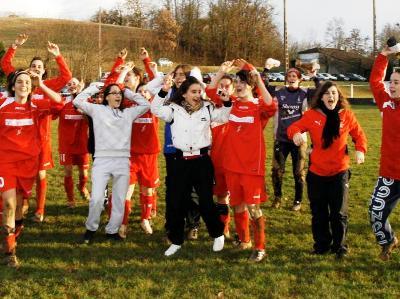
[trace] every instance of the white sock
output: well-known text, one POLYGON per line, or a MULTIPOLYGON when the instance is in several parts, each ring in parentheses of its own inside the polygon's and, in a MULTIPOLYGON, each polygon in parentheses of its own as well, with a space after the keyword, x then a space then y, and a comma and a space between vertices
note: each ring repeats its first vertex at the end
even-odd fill
POLYGON ((166 256, 170 256, 176 253, 181 247, 180 245, 171 244, 169 248, 165 251, 164 255, 166 256))

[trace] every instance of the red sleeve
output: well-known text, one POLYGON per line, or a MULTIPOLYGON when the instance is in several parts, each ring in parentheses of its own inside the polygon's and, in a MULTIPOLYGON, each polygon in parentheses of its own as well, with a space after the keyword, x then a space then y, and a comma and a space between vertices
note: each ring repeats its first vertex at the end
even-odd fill
POLYGON ((273 99, 271 104, 269 105, 266 104, 262 98, 259 98, 260 102, 262 117, 265 118, 269 118, 274 116, 277 110, 278 106, 277 101, 273 99))
POLYGON ((309 130, 308 128, 309 126, 309 118, 307 114, 309 113, 305 112, 301 119, 298 120, 289 126, 287 130, 287 134, 289 139, 292 140, 294 135, 297 133, 303 133, 309 130))
POLYGON ((62 55, 60 55, 55 58, 59 68, 59 74, 57 77, 45 80, 44 83, 46 86, 55 91, 58 92, 71 80, 72 76, 72 74, 69 68, 62 55))
POLYGON ((356 150, 361 152, 366 153, 367 149, 367 140, 365 134, 363 130, 359 124, 353 112, 349 110, 349 119, 350 117, 349 123, 350 127, 349 129, 349 133, 355 145, 356 150))
POLYGON ((369 84, 373 94, 375 100, 379 109, 382 110, 383 103, 386 101, 389 95, 385 90, 384 84, 383 82, 388 64, 388 60, 387 57, 381 54, 378 54, 373 66, 370 76, 369 84))
POLYGON ((149 77, 149 81, 153 80, 155 76, 155 75, 151 69, 149 65, 150 63, 151 62, 152 62, 150 57, 148 57, 143 60, 143 61, 145 68, 145 70, 149 77))
POLYGON ((218 105, 222 105, 222 101, 218 95, 217 94, 217 88, 211 88, 207 86, 205 90, 206 94, 214 104, 218 106, 218 105))
POLYGON ((114 83, 118 80, 119 74, 116 70, 124 63, 124 61, 121 57, 117 57, 116 59, 109 75, 104 83, 105 88, 107 85, 114 83))
POLYGON ((242 69, 246 71, 250 71, 256 68, 251 64, 250 63, 246 63, 243 67, 242 69))
POLYGON ((3 71, 6 75, 7 76, 11 73, 15 71, 15 69, 12 64, 12 61, 15 55, 16 49, 14 49, 11 47, 9 47, 7 51, 3 56, 0 61, 1 67, 3 71))

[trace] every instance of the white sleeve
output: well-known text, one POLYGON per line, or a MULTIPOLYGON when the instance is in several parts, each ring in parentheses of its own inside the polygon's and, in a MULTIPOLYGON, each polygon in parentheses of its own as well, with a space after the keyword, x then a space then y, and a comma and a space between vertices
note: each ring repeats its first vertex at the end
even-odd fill
POLYGON ((153 95, 157 95, 160 90, 162 87, 164 78, 164 74, 158 72, 156 76, 151 81, 146 84, 146 89, 153 95))
POLYGON ((229 121, 229 117, 232 107, 233 106, 227 107, 223 106, 220 108, 216 108, 215 106, 211 105, 210 104, 211 114, 211 121, 214 122, 222 123, 226 123, 229 121))
POLYGON ((124 91, 124 98, 125 98, 136 103, 138 105, 133 107, 128 108, 131 114, 132 120, 136 120, 135 119, 148 111, 150 107, 150 105, 149 101, 144 98, 144 97, 137 93, 133 93, 130 89, 126 88, 124 91))
POLYGON ((171 122, 173 118, 173 110, 169 105, 165 106, 164 107, 165 98, 160 97, 157 93, 154 97, 153 101, 151 103, 151 112, 157 117, 167 122, 171 122))
POLYGON ((92 116, 93 112, 95 108, 96 104, 93 104, 86 101, 95 94, 99 92, 99 88, 95 85, 92 85, 87 88, 77 95, 73 101, 73 105, 82 111, 86 114, 92 116))

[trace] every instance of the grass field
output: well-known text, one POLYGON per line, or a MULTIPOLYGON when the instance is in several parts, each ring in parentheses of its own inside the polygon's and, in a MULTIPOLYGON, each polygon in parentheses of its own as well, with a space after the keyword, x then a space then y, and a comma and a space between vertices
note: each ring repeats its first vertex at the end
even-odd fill
MULTIPOLYGON (((312 248, 312 241, 308 200, 304 199, 303 210, 298 213, 290 211, 293 186, 291 173, 287 173, 284 186, 285 195, 288 199, 280 210, 271 209, 268 202, 263 207, 267 219, 267 246, 268 258, 260 264, 252 264, 247 261, 250 252, 237 252, 228 241, 224 250, 217 254, 211 251, 212 241, 207 235, 203 224, 199 240, 185 243, 179 253, 172 258, 164 258, 163 253, 167 246, 163 239, 164 187, 159 187, 159 215, 154 221, 155 233, 150 236, 144 235, 139 226, 140 213, 136 205, 131 216, 131 228, 126 242, 117 244, 106 241, 104 237, 104 222, 96 237, 96 242, 89 246, 78 245, 84 230, 84 222, 87 215, 87 203, 81 200, 75 210, 66 209, 66 197, 63 190, 62 169, 58 166, 49 172, 49 186, 46 222, 39 225, 26 220, 26 229, 18 245, 18 253, 22 266, 18 271, 0 266, 0 297, 6 298, 216 298, 221 291, 226 298, 397 298, 400 294, 400 280, 399 276, 400 252, 395 252, 391 261, 384 263, 377 259, 379 251, 369 224, 367 211, 370 195, 377 179, 380 141, 380 117, 376 107, 356 106, 354 110, 367 135, 369 142, 365 165, 353 167, 350 185, 350 222, 348 234, 348 243, 351 249, 350 255, 340 262, 336 261, 332 255, 314 256, 309 254, 312 248)), ((266 181, 271 192, 270 176, 272 128, 270 123, 265 131, 268 152, 266 181)), ((391 217, 394 228, 398 227, 399 211, 398 207, 391 217)), ((161 180, 164 180, 163 160, 161 156, 161 180)), ((56 146, 54 146, 54 157, 56 157, 56 146)), ((56 122, 52 127, 55 134, 56 122)), ((287 169, 292 169, 289 162, 287 169)))

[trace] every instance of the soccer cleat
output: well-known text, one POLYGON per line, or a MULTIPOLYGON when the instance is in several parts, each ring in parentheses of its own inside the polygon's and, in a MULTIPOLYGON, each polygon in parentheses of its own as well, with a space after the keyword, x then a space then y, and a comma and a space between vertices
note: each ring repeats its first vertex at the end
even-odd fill
POLYGON ((85 234, 84 234, 82 243, 85 244, 91 244, 95 233, 97 231, 94 231, 86 230, 85 234))
POLYGON ((301 209, 301 202, 296 202, 298 201, 294 202, 293 206, 292 207, 292 211, 300 211, 301 209))
POLYGON ((171 244, 170 246, 164 253, 165 256, 171 256, 175 254, 181 247, 180 245, 171 244))
POLYGON ((4 264, 8 267, 14 268, 18 269, 20 266, 20 264, 15 254, 6 254, 6 256, 4 258, 4 264))
POLYGON ((394 237, 391 243, 382 246, 382 250, 380 254, 379 253, 379 258, 384 261, 388 261, 390 259, 392 251, 396 248, 398 247, 398 243, 399 243, 398 239, 395 237, 394 237))
POLYGON ((187 235, 187 239, 190 240, 197 240, 198 238, 198 228, 192 228, 188 231, 187 235))
POLYGON ((222 250, 224 246, 224 242, 225 238, 224 235, 221 236, 214 239, 213 247, 213 251, 216 252, 218 252, 222 250))
POLYGON ((239 239, 238 235, 235 235, 233 242, 233 244, 237 249, 242 250, 247 250, 252 248, 252 243, 251 241, 247 242, 243 242, 239 239))
POLYGON ((335 254, 336 254, 335 258, 338 260, 340 260, 344 258, 348 255, 349 251, 347 248, 339 248, 335 254))
POLYGON ((82 198, 88 201, 90 200, 90 193, 86 187, 85 188, 79 189, 79 185, 77 185, 77 187, 79 191, 82 198))
POLYGON ((75 201, 70 201, 72 202, 67 202, 67 208, 72 209, 76 207, 76 205, 75 201))
POLYGON ((119 229, 118 233, 121 238, 126 239, 127 235, 128 227, 128 225, 122 224, 119 229))
POLYGON ((253 251, 249 258, 249 261, 254 262, 260 262, 266 257, 266 253, 265 250, 253 250, 253 251))
POLYGON ((44 215, 42 214, 35 213, 33 217, 30 219, 34 222, 38 223, 42 223, 44 219, 44 215))
POLYGON ((146 234, 151 234, 153 233, 153 229, 152 228, 149 220, 147 219, 143 219, 141 222, 141 227, 146 234))

